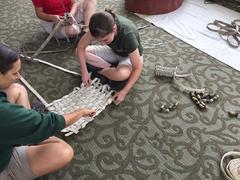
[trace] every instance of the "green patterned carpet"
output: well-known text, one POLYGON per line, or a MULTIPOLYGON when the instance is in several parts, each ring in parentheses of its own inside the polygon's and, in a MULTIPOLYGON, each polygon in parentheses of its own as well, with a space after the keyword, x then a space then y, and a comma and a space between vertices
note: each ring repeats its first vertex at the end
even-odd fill
MULTIPOLYGON (((141 37, 144 47, 144 68, 139 80, 127 97, 124 103, 119 106, 111 105, 84 129, 81 130, 79 134, 68 137, 60 136, 73 146, 75 153, 74 159, 68 167, 39 179, 44 180, 105 180, 109 179, 116 180, 181 180, 211 179, 218 180, 223 179, 219 167, 220 157, 227 151, 240 149, 240 123, 239 119, 228 117, 228 110, 239 110, 240 73, 163 31, 151 25, 140 31, 141 37), (156 63, 166 66, 173 67, 178 66, 178 73, 193 72, 192 78, 181 83, 191 87, 205 87, 209 91, 216 92, 220 97, 219 101, 208 105, 207 111, 200 111, 193 103, 187 94, 182 93, 173 87, 172 80, 168 78, 155 78, 154 69, 156 63), (179 108, 169 113, 158 113, 161 103, 173 102, 180 99, 179 108)), ((0 40, 17 50, 22 45, 28 50, 36 50, 47 37, 35 15, 31 1, 27 0, 18 1, 14 0, 9 1, 1 0, 0 7, 0 40)), ((57 70, 45 65, 23 61, 22 68, 22 74, 35 89, 49 102, 61 97, 69 92, 80 83, 80 78, 57 70)), ((76 59, 73 47, 66 52, 50 54, 41 54, 39 58, 72 70, 79 71, 79 66, 76 59)), ((149 23, 128 12, 124 8, 124 1, 118 0, 98 0, 98 10, 103 10, 105 6, 112 4, 113 9, 118 13, 127 17, 134 21, 139 28, 149 23)), ((56 43, 53 39, 45 50, 56 49, 56 43)), ((36 98, 31 95, 31 102, 37 102, 36 98)), ((60 43, 66 47, 66 42, 60 43)))

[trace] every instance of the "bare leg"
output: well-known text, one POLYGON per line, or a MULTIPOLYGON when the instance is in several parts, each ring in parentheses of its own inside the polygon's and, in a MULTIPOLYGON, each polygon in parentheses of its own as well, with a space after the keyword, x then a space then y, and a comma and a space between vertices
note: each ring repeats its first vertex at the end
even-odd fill
POLYGON ((34 174, 35 175, 39 177, 57 170, 64 167, 65 166, 72 160, 74 154, 72 147, 62 140, 56 137, 50 137, 50 138, 42 142, 37 145, 29 146, 27 154, 28 156, 28 160, 31 168, 34 174))
MULTIPOLYGON (((87 32, 90 19, 93 13, 94 14, 96 10, 96 0, 83 0, 83 4, 82 2, 83 8, 83 17, 84 25, 86 25, 87 26, 83 27, 83 31, 87 32)), ((78 26, 73 24, 73 25, 63 27, 65 28, 65 32, 68 37, 73 37, 80 33, 80 30, 78 26)))
POLYGON ((111 64, 105 61, 105 60, 91 52, 87 50, 86 51, 86 55, 87 63, 88 63, 96 67, 105 68, 110 67, 111 65, 111 64))
MULTIPOLYGON (((88 26, 90 21, 91 16, 95 13, 96 9, 96 0, 84 0, 83 7, 84 5, 84 14, 83 12, 84 25, 88 26)), ((84 27, 83 30, 87 32, 88 31, 88 27, 84 27)))
POLYGON ((8 88, 4 90, 7 95, 7 97, 9 101, 9 102, 20 105, 23 105, 25 108, 30 109, 30 104, 27 92, 24 86, 17 83, 12 83, 14 84, 11 84, 8 88))
POLYGON ((99 75, 100 74, 106 77, 111 80, 118 81, 122 81, 128 79, 131 73, 132 68, 130 66, 126 65, 119 65, 115 68, 116 67, 111 67, 103 69, 104 70, 99 71, 99 75))
POLYGON ((62 27, 65 28, 65 32, 68 37, 73 37, 77 35, 77 33, 78 35, 80 31, 78 26, 73 24, 73 25, 62 27))

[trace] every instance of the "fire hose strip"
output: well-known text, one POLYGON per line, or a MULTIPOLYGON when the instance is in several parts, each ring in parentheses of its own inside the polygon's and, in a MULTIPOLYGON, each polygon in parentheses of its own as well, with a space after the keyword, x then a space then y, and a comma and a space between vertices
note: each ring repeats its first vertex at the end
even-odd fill
POLYGON ((82 117, 73 124, 63 129, 61 132, 65 133, 65 136, 70 136, 68 135, 76 134, 90 122, 99 114, 105 109, 107 105, 111 104, 113 100, 113 94, 116 93, 112 90, 111 90, 110 86, 105 84, 105 85, 101 84, 99 79, 95 78, 90 86, 86 86, 82 83, 80 87, 74 87, 73 91, 59 99, 55 100, 51 103, 48 104, 40 94, 22 77, 20 79, 23 84, 38 98, 49 111, 54 112, 61 115, 72 112, 78 109, 84 108, 95 109, 96 113, 94 117, 82 117))

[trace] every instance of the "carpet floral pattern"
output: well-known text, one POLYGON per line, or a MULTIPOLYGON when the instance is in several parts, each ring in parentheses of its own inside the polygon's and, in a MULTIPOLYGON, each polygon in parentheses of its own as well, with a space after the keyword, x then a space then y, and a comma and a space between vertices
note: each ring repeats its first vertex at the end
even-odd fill
MULTIPOLYGON (((178 180, 182 179, 187 180, 199 179, 204 180, 218 180, 223 179, 219 167, 220 158, 226 152, 232 150, 240 150, 240 121, 236 118, 229 118, 227 111, 239 110, 240 78, 240 73, 209 56, 150 24, 124 9, 124 1, 116 0, 97 0, 97 9, 102 10, 110 4, 116 13, 125 16, 134 21, 137 27, 149 26, 139 30, 144 48, 144 67, 140 78, 123 103, 118 106, 111 104, 97 117, 76 135, 65 137, 59 134, 62 138, 72 145, 75 152, 74 160, 64 169, 40 178, 44 180, 81 180, 85 179, 94 180, 119 179, 136 180, 178 180), (216 92, 220 97, 218 101, 208 105, 206 111, 200 111, 187 94, 181 92, 173 86, 172 78, 155 77, 154 70, 156 63, 169 67, 178 67, 178 73, 192 72, 193 76, 188 79, 180 80, 183 85, 195 88, 205 88, 210 92, 216 92), (169 113, 160 113, 159 109, 162 103, 172 103, 179 100, 179 107, 169 113)), ((47 37, 34 13, 32 2, 26 0, 18 1, 14 0, 10 1, 1 0, 0 25, 0 37, 1 43, 5 43, 17 50, 24 47, 25 51, 36 50, 47 37)), ((49 103, 72 91, 73 87, 80 85, 80 78, 60 71, 42 64, 23 61, 22 68, 22 75, 49 103)), ((79 73, 79 65, 76 59, 74 47, 63 52, 38 55, 39 58, 79 73)), ((60 42, 60 48, 53 38, 45 50, 68 48, 70 45, 65 42, 60 42)), ((37 99, 30 94, 31 101, 36 103, 37 99)))

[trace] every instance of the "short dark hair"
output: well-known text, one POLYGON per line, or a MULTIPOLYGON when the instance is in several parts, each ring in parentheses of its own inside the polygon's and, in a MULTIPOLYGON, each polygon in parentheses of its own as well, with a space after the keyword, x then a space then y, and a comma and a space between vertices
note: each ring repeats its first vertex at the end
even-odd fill
POLYGON ((0 73, 5 74, 11 69, 12 69, 13 65, 19 58, 19 56, 17 52, 11 49, 3 44, 0 43, 0 73))
POLYGON ((98 12, 92 15, 92 17, 90 19, 89 25, 89 29, 93 37, 97 38, 105 36, 113 31, 113 27, 115 24, 115 15, 113 12, 109 10, 105 10, 104 12, 98 12))

